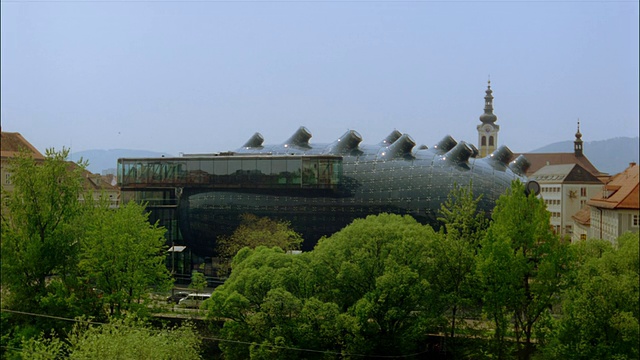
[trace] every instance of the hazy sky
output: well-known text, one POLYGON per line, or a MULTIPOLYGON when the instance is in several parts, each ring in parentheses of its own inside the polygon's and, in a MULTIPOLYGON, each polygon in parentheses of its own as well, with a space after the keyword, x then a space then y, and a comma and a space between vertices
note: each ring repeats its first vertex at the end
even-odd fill
POLYGON ((395 128, 429 147, 449 133, 456 139, 477 143, 477 126, 483 110, 487 80, 490 75, 495 98, 494 105, 500 127, 499 142, 515 152, 525 152, 550 143, 573 139, 579 117, 584 141, 601 140, 619 136, 639 136, 639 1, 154 1, 1 1, 1 130, 21 133, 39 149, 69 147, 76 151, 91 149, 140 149, 167 152, 171 154, 213 152, 237 149, 256 131, 263 133, 266 143, 282 143, 302 124, 313 133, 311 143, 330 143, 351 128, 363 135, 363 144, 376 144, 395 128))

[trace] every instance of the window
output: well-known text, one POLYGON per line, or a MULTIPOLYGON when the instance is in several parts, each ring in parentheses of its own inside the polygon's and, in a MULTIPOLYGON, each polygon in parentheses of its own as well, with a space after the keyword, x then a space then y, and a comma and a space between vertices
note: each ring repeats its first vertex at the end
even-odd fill
POLYGON ((11 178, 10 180, 11 174, 12 173, 6 173, 5 176, 5 184, 9 185, 10 183, 11 185, 11 178))
POLYGON ((640 223, 639 215, 638 214, 634 214, 633 216, 632 214, 632 223, 631 221, 632 227, 639 227, 640 223))
POLYGON ((587 191, 586 187, 581 187, 580 190, 580 196, 582 197, 586 197, 587 195, 587 191))
POLYGON ((486 137, 484 136, 482 136, 481 141, 481 146, 486 146, 486 137))
POLYGON ((580 234, 580 240, 586 240, 587 236, 586 238, 586 234, 580 234))
POLYGON ((489 139, 489 146, 494 146, 494 140, 493 136, 490 136, 489 139))

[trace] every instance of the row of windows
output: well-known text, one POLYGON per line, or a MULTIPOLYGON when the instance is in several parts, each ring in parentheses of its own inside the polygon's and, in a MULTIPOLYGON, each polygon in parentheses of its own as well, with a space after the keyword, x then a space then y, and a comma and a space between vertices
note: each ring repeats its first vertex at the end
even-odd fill
POLYGON ((337 185, 342 171, 340 158, 332 157, 277 157, 258 157, 236 158, 222 157, 202 159, 198 158, 188 158, 160 160, 130 159, 118 159, 118 181, 121 186, 140 184, 175 186, 195 184, 210 185, 214 184, 231 186, 235 185, 250 184, 259 186, 276 187, 285 185, 320 187, 331 187, 337 185))
POLYGON ((560 200, 558 199, 545 199, 544 201, 547 206, 552 205, 560 205, 560 200))
MULTIPOLYGON (((559 187, 542 187, 541 192, 549 192, 556 193, 561 191, 561 188, 559 187)), ((587 197, 587 188, 585 187, 581 187, 580 190, 580 197, 587 197)))
POLYGON ((541 192, 560 192, 560 187, 542 187, 541 192))
POLYGON ((551 212, 551 217, 554 218, 559 218, 561 217, 561 213, 559 212, 551 212))

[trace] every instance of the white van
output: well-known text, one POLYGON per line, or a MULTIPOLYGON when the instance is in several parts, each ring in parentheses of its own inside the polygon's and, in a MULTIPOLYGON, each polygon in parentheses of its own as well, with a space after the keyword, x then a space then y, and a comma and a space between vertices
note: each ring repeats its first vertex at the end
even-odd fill
POLYGON ((199 308, 203 301, 210 298, 211 294, 197 294, 193 293, 195 294, 190 294, 183 298, 179 300, 179 306, 190 308, 199 308))

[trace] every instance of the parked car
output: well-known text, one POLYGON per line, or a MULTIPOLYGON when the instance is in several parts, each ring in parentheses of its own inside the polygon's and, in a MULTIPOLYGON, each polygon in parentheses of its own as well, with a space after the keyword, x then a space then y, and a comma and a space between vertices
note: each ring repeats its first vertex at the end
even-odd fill
POLYGON ((179 301, 184 298, 188 296, 190 293, 186 291, 176 291, 166 299, 168 304, 179 304, 179 301))
POLYGON ((205 300, 210 298, 211 294, 190 294, 185 297, 179 301, 179 306, 181 306, 189 308, 199 308, 200 306, 205 300))

